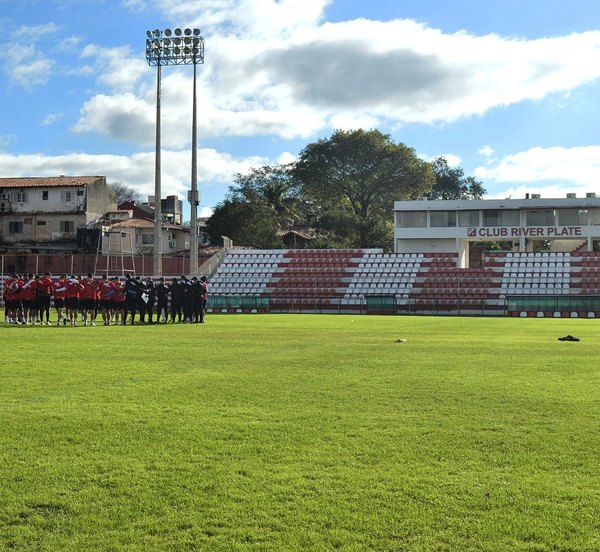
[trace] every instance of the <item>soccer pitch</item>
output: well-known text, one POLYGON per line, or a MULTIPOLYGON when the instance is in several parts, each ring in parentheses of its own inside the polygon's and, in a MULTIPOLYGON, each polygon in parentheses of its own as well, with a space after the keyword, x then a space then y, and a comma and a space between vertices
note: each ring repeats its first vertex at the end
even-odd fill
POLYGON ((205 324, 113 327, 0 327, 3 360, 0 372, 0 550, 390 550, 397 551, 600 550, 600 367, 598 361, 599 320, 292 315, 214 315, 205 324), (582 339, 577 343, 556 341, 567 333, 582 339))

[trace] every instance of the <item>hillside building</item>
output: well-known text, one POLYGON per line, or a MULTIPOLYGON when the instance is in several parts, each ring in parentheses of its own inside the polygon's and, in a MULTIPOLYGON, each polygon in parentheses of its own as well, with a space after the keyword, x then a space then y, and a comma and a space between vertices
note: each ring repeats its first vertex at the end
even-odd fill
POLYGON ((32 177, 0 178, 0 247, 6 250, 36 246, 43 249, 54 249, 53 244, 62 249, 77 249, 77 231, 98 220, 108 212, 116 209, 115 194, 107 184, 105 176, 60 176, 58 177, 32 177))

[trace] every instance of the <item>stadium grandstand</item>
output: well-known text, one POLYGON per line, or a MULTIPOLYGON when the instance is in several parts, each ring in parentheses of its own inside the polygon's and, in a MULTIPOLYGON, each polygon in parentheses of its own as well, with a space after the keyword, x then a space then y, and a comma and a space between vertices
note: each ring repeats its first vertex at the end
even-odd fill
POLYGON ((210 278, 208 311, 213 313, 278 312, 433 314, 545 317, 600 317, 600 199, 589 193, 586 198, 544 199, 534 196, 519 200, 498 200, 414 201, 396 202, 394 208, 395 234, 395 252, 389 254, 381 249, 288 249, 268 250, 231 248, 217 253, 202 266, 201 272, 210 278))

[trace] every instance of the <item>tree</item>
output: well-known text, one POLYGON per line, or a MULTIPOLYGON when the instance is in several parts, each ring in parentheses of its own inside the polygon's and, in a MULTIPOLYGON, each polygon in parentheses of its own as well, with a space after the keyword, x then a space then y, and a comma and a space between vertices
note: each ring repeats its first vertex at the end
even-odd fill
POLYGON ((267 165, 257 168, 251 168, 248 174, 243 175, 238 173, 235 178, 236 188, 232 190, 232 196, 253 203, 260 203, 274 211, 281 227, 292 225, 302 219, 302 204, 299 194, 299 187, 291 172, 292 165, 287 165, 267 165))
POLYGON ((458 167, 453 168, 449 166, 447 160, 443 157, 437 157, 431 164, 436 177, 435 185, 427 197, 432 200, 436 200, 445 199, 449 200, 468 199, 481 199, 486 192, 481 182, 471 176, 466 177, 462 168, 458 167))
POLYGON ((277 233, 279 226, 275 212, 263 204, 250 202, 242 198, 230 196, 216 206, 212 215, 206 222, 206 231, 212 244, 220 244, 222 235, 230 238, 236 243, 253 244, 262 248, 272 248, 283 247, 281 239, 277 233))
POLYGON ((300 182, 302 196, 320 212, 320 221, 325 220, 324 213, 333 211, 345 213, 351 217, 357 247, 368 247, 376 243, 383 243, 387 238, 373 231, 378 227, 386 227, 375 223, 386 218, 392 219, 393 202, 397 200, 416 198, 430 192, 435 182, 435 176, 430 164, 419 159, 412 149, 401 143, 394 143, 388 135, 376 130, 356 130, 348 131, 336 130, 331 137, 308 145, 301 152, 292 174, 300 182))
POLYGON ((117 205, 127 201, 131 201, 136 202, 140 201, 142 197, 140 192, 137 188, 125 185, 119 182, 109 183, 109 187, 115 192, 117 205))

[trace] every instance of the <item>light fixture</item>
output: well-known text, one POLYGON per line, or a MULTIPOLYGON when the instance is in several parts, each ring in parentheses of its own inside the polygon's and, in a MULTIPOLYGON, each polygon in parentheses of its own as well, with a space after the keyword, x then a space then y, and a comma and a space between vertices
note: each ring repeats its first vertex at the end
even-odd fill
POLYGON ((204 63, 204 40, 201 36, 200 30, 187 28, 183 32, 180 27, 173 30, 170 29, 147 31, 146 50, 146 58, 149 65, 157 67, 155 176, 154 252, 153 265, 153 271, 156 276, 162 275, 162 225, 161 192, 161 118, 160 114, 161 84, 161 67, 169 65, 194 65, 193 86, 192 138, 192 160, 191 189, 188 193, 188 198, 191 206, 190 243, 190 273, 194 275, 197 271, 198 236, 197 227, 197 208, 199 204, 199 196, 197 188, 197 159, 196 66, 204 63))

